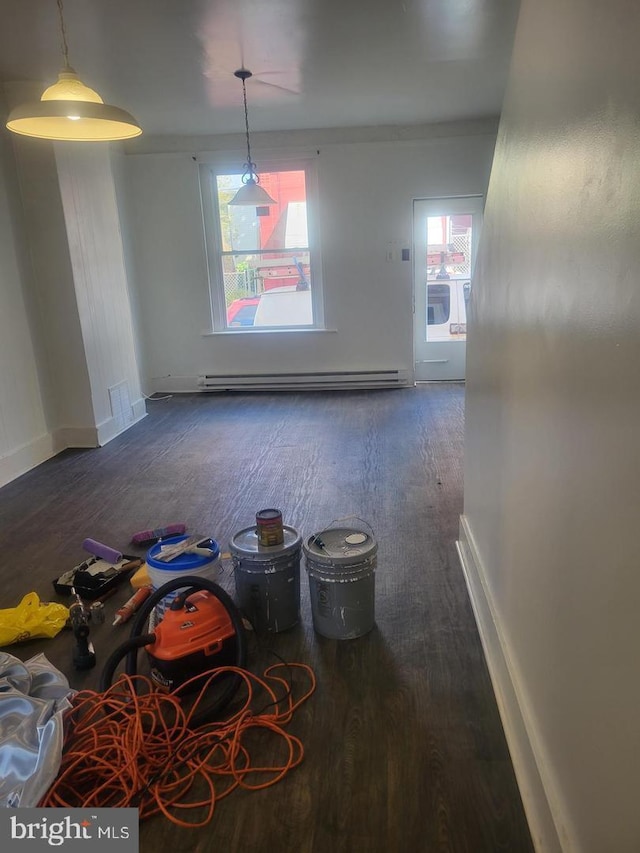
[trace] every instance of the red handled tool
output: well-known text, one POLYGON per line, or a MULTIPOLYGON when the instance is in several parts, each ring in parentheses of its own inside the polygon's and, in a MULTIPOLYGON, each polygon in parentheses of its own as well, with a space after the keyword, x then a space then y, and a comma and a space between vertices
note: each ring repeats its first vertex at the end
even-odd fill
POLYGON ((113 623, 114 626, 125 622, 137 611, 144 601, 148 598, 154 588, 150 585, 139 588, 136 592, 116 613, 115 619, 113 623))

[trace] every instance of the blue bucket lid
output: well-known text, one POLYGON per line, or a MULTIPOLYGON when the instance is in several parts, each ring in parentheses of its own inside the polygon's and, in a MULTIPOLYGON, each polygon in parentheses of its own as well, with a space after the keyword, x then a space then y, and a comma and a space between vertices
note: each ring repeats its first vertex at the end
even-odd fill
MULTIPOLYGON (((147 553, 146 563, 156 569, 173 572, 178 571, 185 571, 187 574, 189 570, 198 569, 217 559, 220 553, 219 545, 215 540, 209 539, 207 547, 211 547, 211 556, 188 553, 181 554, 169 561, 162 561, 156 558, 163 545, 176 544, 191 537, 187 535, 182 535, 165 539, 152 546, 147 553)), ((202 537, 203 542, 208 537, 202 537)))

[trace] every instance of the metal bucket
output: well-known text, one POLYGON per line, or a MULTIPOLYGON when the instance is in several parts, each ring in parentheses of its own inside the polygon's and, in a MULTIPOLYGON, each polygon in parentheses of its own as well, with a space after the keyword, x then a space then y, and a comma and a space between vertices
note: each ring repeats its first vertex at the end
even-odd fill
POLYGON ((375 570, 377 563, 377 544, 370 534, 351 528, 329 528, 309 537, 303 545, 309 582, 314 629, 323 636, 332 639, 353 639, 368 633, 375 625, 375 570))
POLYGON ((301 536, 294 528, 283 525, 284 543, 273 546, 264 546, 260 544, 256 526, 243 529, 234 535, 229 547, 233 562, 237 604, 252 624, 256 632, 281 632, 293 626, 300 620, 300 582, 301 536))

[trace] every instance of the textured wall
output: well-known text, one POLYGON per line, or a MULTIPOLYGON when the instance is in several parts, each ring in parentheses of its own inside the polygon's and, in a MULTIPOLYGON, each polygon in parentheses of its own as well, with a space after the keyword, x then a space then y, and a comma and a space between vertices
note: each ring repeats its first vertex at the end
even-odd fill
POLYGON ((9 140, 4 134, 0 136, 0 486, 44 459, 52 452, 41 389, 37 355, 31 330, 33 321, 27 296, 28 260, 14 156, 9 140))
POLYGON ((640 282, 640 127, 638 105, 640 7, 631 0, 524 0, 491 178, 482 242, 472 301, 468 354, 465 517, 477 545, 486 585, 513 667, 563 844, 568 851, 632 853, 640 849, 640 726, 639 635, 640 574, 636 531, 640 514, 640 282))
MULTIPOLYGON (((94 419, 98 429, 104 425, 108 439, 118 428, 110 423, 112 411, 108 389, 126 382, 128 401, 144 411, 144 404, 140 399, 140 387, 127 280, 110 152, 106 146, 77 146, 58 144, 56 148, 56 160, 77 304, 84 347, 84 355, 89 376, 94 419)), ((130 412, 131 423, 135 416, 130 412)))

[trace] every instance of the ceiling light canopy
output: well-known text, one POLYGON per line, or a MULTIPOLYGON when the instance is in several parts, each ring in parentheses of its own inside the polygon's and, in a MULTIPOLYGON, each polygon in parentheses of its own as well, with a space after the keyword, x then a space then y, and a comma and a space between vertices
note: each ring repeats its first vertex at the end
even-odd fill
POLYGON ((258 206, 267 206, 277 204, 259 184, 260 179, 257 173, 255 163, 251 160, 250 141, 246 88, 246 80, 252 76, 251 72, 243 68, 234 72, 234 76, 242 80, 245 117, 247 152, 247 160, 243 167, 242 186, 228 203, 229 205, 258 206))
POLYGON ((114 106, 105 104, 98 93, 84 84, 68 62, 68 50, 61 0, 57 0, 63 47, 64 65, 57 82, 45 90, 39 101, 20 105, 10 112, 6 125, 8 129, 17 134, 52 140, 75 141, 113 141, 131 138, 141 134, 142 130, 134 118, 126 111, 114 106))

